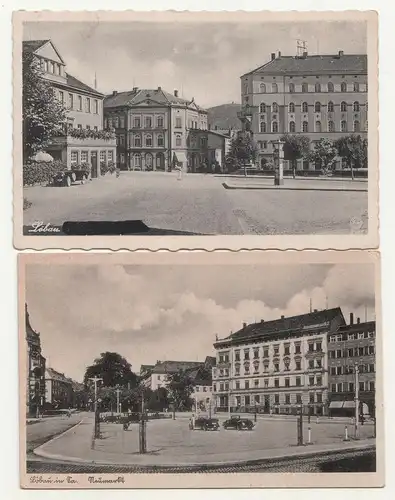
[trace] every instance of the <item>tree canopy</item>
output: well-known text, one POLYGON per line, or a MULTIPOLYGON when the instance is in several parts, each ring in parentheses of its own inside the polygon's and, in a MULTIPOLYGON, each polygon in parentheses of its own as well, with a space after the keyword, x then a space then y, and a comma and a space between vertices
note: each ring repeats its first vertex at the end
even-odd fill
POLYGON ((281 137, 281 139, 284 143, 284 159, 291 162, 292 168, 295 175, 296 169, 296 164, 298 159, 308 156, 310 149, 310 140, 308 136, 298 135, 286 134, 281 137))
POLYGON ((107 352, 101 353, 100 357, 96 358, 93 364, 87 367, 84 378, 85 385, 89 385, 89 378, 94 377, 98 377, 103 379, 101 385, 105 387, 127 387, 132 389, 138 386, 138 377, 132 370, 131 366, 126 359, 116 352, 107 352))
POLYGON ((335 159, 338 153, 337 150, 332 141, 326 138, 322 138, 314 143, 314 149, 309 153, 308 158, 309 162, 320 164, 324 173, 328 173, 332 168, 334 164, 335 159))
POLYGON ((352 178, 354 173, 353 170, 355 168, 366 168, 368 159, 368 140, 363 138, 359 135, 350 135, 341 137, 335 141, 334 145, 336 148, 339 156, 343 158, 348 166, 351 170, 352 178))
POLYGON ((38 62, 30 51, 24 51, 22 65, 22 110, 23 130, 24 160, 28 159, 35 153, 44 149, 49 144, 51 137, 62 131, 66 117, 66 112, 63 106, 56 97, 53 89, 51 83, 44 79, 38 62))
POLYGON ((169 376, 169 382, 167 387, 168 391, 169 401, 173 403, 176 409, 189 409, 192 405, 191 395, 194 389, 193 382, 188 373, 182 370, 181 370, 169 376))
POLYGON ((241 132, 233 139, 231 143, 230 150, 226 158, 226 163, 230 171, 235 170, 248 163, 256 160, 258 148, 256 143, 253 139, 251 134, 247 132, 241 132))

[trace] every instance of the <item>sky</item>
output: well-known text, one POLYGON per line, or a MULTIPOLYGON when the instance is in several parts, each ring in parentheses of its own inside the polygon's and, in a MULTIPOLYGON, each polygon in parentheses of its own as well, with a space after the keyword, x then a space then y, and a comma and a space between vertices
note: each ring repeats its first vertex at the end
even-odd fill
POLYGON ((154 364, 159 360, 203 361, 207 355, 215 355, 213 344, 216 336, 223 338, 242 327, 243 322, 251 323, 310 312, 310 298, 313 308, 322 309, 340 306, 347 322, 351 311, 364 322, 366 308, 368 321, 374 319, 374 266, 369 264, 325 265, 318 264, 239 266, 158 265, 154 266, 90 265, 29 264, 26 268, 26 298, 32 327, 40 333, 43 352, 49 366, 81 382, 85 370, 101 352, 114 351, 125 357, 137 373, 141 364, 154 364))
POLYGON ((179 23, 157 22, 141 22, 30 22, 24 24, 23 40, 51 39, 67 64, 67 71, 87 84, 93 86, 96 71, 98 90, 104 92, 130 90, 134 87, 145 88, 155 88, 159 86, 170 92, 178 89, 181 96, 190 100, 193 96, 198 105, 208 107, 233 102, 240 102, 240 76, 269 61, 271 53, 281 51, 283 55, 296 55, 296 39, 306 40, 309 54, 333 54, 341 50, 347 53, 366 53, 366 24, 361 22, 274 22, 262 23, 198 22, 179 23))

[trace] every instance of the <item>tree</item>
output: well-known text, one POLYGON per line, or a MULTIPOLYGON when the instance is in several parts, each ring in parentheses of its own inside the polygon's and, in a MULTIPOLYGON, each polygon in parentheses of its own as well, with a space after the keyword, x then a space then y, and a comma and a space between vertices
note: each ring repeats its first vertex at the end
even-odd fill
POLYGON ((93 365, 87 367, 84 378, 85 385, 89 384, 89 378, 94 377, 99 377, 103 379, 101 385, 104 387, 122 387, 135 388, 138 384, 138 376, 132 371, 131 366, 120 354, 113 352, 101 353, 100 357, 95 359, 93 365))
POLYGON ((336 148, 331 140, 325 138, 321 138, 314 144, 314 148, 307 156, 308 160, 313 163, 319 163, 321 166, 325 175, 332 169, 334 162, 335 158, 338 154, 336 148))
POLYGON ((191 408, 192 404, 191 395, 194 389, 193 383, 187 372, 181 370, 169 376, 170 379, 167 388, 168 390, 169 400, 173 402, 175 408, 180 409, 187 409, 191 408))
POLYGON ((291 162, 293 174, 293 178, 297 177, 296 176, 296 170, 297 160, 301 158, 305 157, 309 154, 310 148, 310 139, 306 136, 300 135, 296 135, 286 134, 281 137, 281 139, 284 143, 284 159, 291 162))
POLYGON ((354 168, 359 168, 367 166, 368 154, 368 143, 367 139, 363 139, 360 135, 351 135, 349 136, 343 136, 336 140, 334 144, 338 152, 338 155, 344 159, 351 171, 351 176, 354 180, 354 168))
POLYGON ((37 152, 44 149, 49 143, 51 138, 62 131, 66 117, 66 112, 63 105, 59 102, 50 83, 46 79, 42 78, 42 73, 38 62, 33 54, 29 51, 24 51, 22 65, 22 107, 24 160, 28 159, 37 152))
POLYGON ((244 173, 246 176, 246 168, 247 164, 251 162, 256 160, 258 148, 256 143, 253 139, 251 133, 245 132, 241 132, 233 139, 231 143, 230 150, 226 158, 226 163, 230 171, 236 170, 238 168, 242 165, 244 166, 244 173))

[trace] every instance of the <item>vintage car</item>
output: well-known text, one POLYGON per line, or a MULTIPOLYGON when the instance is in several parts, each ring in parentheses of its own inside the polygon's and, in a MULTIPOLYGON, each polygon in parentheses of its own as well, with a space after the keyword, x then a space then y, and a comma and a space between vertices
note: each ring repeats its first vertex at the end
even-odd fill
POLYGON ((224 429, 245 430, 252 430, 254 426, 254 425, 253 421, 247 418, 242 418, 239 416, 232 416, 230 419, 226 420, 223 424, 224 429))
POLYGON ((74 170, 69 170, 59 171, 53 178, 53 184, 56 186, 65 186, 70 187, 73 182, 79 182, 83 184, 88 181, 90 174, 89 169, 78 169, 74 170))
POLYGON ((206 430, 204 431, 215 430, 213 431, 219 430, 219 423, 218 419, 212 418, 203 417, 195 418, 194 427, 191 420, 189 426, 190 430, 206 430))

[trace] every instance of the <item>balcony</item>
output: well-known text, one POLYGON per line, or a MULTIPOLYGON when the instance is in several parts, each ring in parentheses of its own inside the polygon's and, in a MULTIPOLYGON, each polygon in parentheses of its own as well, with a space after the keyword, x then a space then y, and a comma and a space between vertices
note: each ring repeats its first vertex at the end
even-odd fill
POLYGON ((218 361, 216 365, 217 368, 229 368, 231 365, 230 361, 218 361))
POLYGON ((86 129, 69 129, 63 134, 56 136, 51 139, 51 146, 58 146, 65 147, 70 145, 79 147, 94 146, 99 146, 108 147, 112 146, 116 147, 116 137, 113 131, 103 130, 98 131, 86 129))

